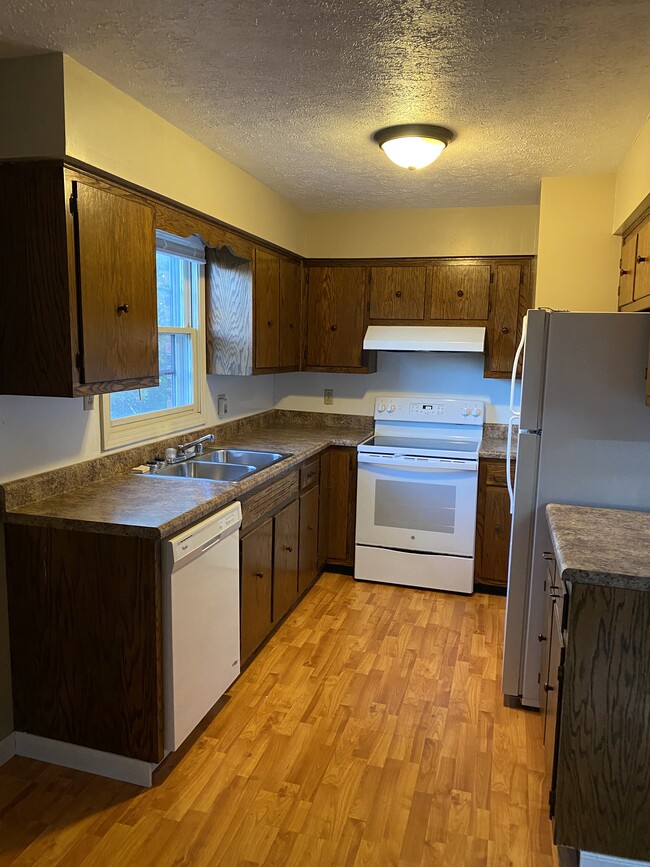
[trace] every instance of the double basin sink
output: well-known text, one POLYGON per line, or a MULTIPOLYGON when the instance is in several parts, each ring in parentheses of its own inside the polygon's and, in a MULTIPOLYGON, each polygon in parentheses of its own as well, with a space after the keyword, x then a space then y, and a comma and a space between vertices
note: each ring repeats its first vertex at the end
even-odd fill
POLYGON ((188 478, 231 482, 238 481, 289 456, 289 454, 266 451, 261 451, 230 449, 206 448, 202 454, 193 456, 180 463, 169 465, 155 471, 152 475, 176 478, 188 478))

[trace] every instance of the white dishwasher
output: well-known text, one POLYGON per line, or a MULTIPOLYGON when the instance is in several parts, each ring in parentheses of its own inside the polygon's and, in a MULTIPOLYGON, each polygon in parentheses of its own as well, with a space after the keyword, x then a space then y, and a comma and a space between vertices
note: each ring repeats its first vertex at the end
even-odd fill
POLYGON ((165 751, 176 750, 238 676, 240 672, 239 550, 239 531, 242 515, 240 502, 235 503, 163 544, 163 639, 165 751))

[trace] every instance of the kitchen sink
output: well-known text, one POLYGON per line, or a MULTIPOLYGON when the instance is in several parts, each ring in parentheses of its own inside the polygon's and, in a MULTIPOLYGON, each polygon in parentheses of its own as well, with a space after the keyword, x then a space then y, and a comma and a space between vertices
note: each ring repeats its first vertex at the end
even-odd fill
POLYGON ((191 461, 221 465, 247 465, 259 469, 269 466, 289 456, 288 454, 266 451, 227 449, 216 449, 206 448, 203 453, 192 458, 191 461))
POLYGON ((161 476, 179 478, 189 478, 220 481, 236 481, 256 471, 257 466, 242 464, 209 463, 190 460, 185 462, 165 467, 155 472, 152 477, 161 476))

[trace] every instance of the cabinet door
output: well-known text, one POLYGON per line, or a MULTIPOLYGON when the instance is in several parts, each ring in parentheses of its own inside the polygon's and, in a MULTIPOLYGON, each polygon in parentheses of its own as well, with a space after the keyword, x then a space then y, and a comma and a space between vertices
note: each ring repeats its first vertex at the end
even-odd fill
POLYGON ((301 310, 301 276, 299 263, 286 259, 280 259, 280 332, 279 367, 298 369, 300 362, 300 332, 301 310))
POLYGON ((551 632, 549 636, 549 665, 548 678, 545 684, 545 691, 547 696, 544 737, 545 767, 546 776, 550 783, 550 815, 553 819, 557 771, 557 760, 559 729, 558 723, 561 710, 564 660, 565 654, 560 619, 560 603, 554 599, 551 621, 549 625, 551 632))
POLYGON ((426 266, 408 266, 398 267, 385 266, 370 268, 370 319, 405 320, 423 320, 425 306, 426 266))
POLYGON ((271 603, 273 556, 273 520, 269 519, 259 527, 244 537, 241 542, 241 658, 243 662, 249 658, 270 631, 272 625, 271 614, 271 603))
POLYGON ((345 565, 354 565, 354 545, 356 514, 356 449, 337 448, 328 451, 321 460, 320 511, 319 534, 319 558, 321 563, 330 561, 345 565))
POLYGON ((256 369, 275 368, 279 365, 280 305, 280 262, 279 257, 256 248, 255 256, 254 296, 255 348, 254 366, 256 369))
POLYGON ((479 484, 477 508, 477 519, 475 565, 475 577, 478 582, 507 588, 509 550, 511 527, 510 505, 506 479, 506 462, 501 460, 481 460, 479 470, 479 484))
POLYGON ((498 264, 494 266, 494 275, 490 317, 488 325, 488 338, 489 370, 493 373, 511 373, 516 347, 519 295, 524 275, 521 264, 498 264))
POLYGON ((366 267, 352 266, 321 267, 313 266, 308 269, 307 334, 307 366, 319 368, 354 368, 363 366, 363 340, 365 327, 366 267))
POLYGON ((638 231, 638 237, 636 253, 636 270, 634 282, 634 301, 650 296, 650 220, 638 231))
POLYGON ((155 227, 154 208, 146 204, 75 180, 73 184, 73 197, 76 201, 74 217, 77 243, 76 256, 78 319, 80 326, 81 382, 88 384, 158 376, 158 350, 155 227))
POLYGON ((554 639, 553 630, 553 623, 554 609, 556 605, 556 595, 551 572, 554 568, 554 561, 549 561, 549 568, 545 582, 545 605, 543 625, 543 630, 537 637, 541 645, 541 659, 539 679, 539 690, 540 712, 542 716, 542 735, 545 743, 547 730, 547 713, 549 673, 550 658, 554 639))
POLYGON ((274 545, 273 590, 272 619, 274 623, 283 617, 297 598, 298 592, 299 503, 296 499, 275 516, 274 545))
POLYGON ((634 300, 634 283, 636 266, 637 244, 638 235, 636 233, 623 239, 621 250, 619 286, 619 307, 626 305, 634 300))
POLYGON ((490 264, 454 264, 452 265, 434 265, 429 268, 430 294, 430 307, 429 314, 431 319, 456 320, 464 319, 475 320, 486 320, 488 316, 490 281, 490 264))
POLYGON ((318 529, 319 507, 319 487, 315 486, 301 495, 300 500, 299 547, 299 568, 298 589, 299 593, 303 593, 315 579, 318 573, 319 564, 318 559, 318 529))

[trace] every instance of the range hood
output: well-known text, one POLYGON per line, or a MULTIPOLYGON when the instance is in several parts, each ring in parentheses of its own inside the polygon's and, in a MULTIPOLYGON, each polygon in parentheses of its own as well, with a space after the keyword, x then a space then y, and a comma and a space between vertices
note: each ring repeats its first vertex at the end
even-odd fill
POLYGON ((364 337, 363 349, 403 351, 452 352, 484 352, 486 327, 422 326, 369 326, 364 337))

